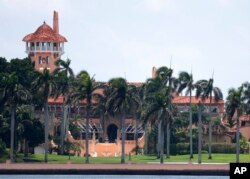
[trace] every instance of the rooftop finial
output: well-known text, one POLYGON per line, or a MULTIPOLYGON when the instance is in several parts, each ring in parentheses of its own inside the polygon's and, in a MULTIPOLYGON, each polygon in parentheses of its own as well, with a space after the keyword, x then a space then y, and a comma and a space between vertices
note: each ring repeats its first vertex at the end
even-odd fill
POLYGON ((45 20, 44 20, 43 24, 46 24, 45 20))

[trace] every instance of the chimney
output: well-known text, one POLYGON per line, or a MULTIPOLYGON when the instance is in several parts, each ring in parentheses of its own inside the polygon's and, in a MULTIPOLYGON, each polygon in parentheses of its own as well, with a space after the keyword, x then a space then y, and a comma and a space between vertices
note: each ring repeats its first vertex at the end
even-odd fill
POLYGON ((54 11, 53 20, 53 30, 57 33, 59 33, 59 23, 58 20, 59 22, 58 17, 58 12, 54 11))
POLYGON ((156 67, 153 67, 152 70, 152 78, 155 78, 156 76, 156 67))

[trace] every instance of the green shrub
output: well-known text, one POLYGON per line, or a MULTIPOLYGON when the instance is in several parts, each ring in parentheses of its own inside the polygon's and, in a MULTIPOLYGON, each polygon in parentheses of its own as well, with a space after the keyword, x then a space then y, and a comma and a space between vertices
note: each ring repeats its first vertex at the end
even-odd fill
MULTIPOLYGON (((235 144, 221 143, 212 143, 212 153, 235 153, 236 149, 236 145, 235 144)), ((208 144, 205 144, 204 146, 204 150, 208 151, 208 144)))
POLYGON ((202 150, 201 153, 204 154, 208 154, 208 151, 204 150, 202 150))
POLYGON ((0 139, 0 156, 5 153, 6 148, 6 144, 1 140, 3 139, 0 139))
POLYGON ((171 144, 170 147, 170 151, 171 155, 178 155, 176 154, 180 155, 189 154, 190 147, 189 143, 178 143, 176 144, 171 144))

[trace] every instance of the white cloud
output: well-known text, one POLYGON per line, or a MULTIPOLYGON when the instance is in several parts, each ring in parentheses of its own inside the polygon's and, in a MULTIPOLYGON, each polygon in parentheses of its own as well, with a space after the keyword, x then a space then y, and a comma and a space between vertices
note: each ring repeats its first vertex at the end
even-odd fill
POLYGON ((177 73, 181 70, 190 70, 192 65, 194 65, 198 63, 203 63, 199 60, 202 59, 202 52, 199 48, 192 46, 180 46, 172 47, 164 46, 160 46, 156 44, 152 44, 144 42, 133 41, 133 42, 124 43, 122 49, 122 53, 125 59, 129 59, 133 65, 138 66, 142 66, 145 68, 150 69, 154 66, 158 67, 163 66, 169 66, 170 64, 170 60, 172 57, 172 67, 176 69, 176 73, 177 73))
POLYGON ((2 10, 13 11, 11 12, 19 13, 24 12, 25 14, 25 11, 33 14, 45 14, 49 11, 55 10, 60 11, 64 11, 64 12, 70 9, 70 2, 66 0, 42 0, 38 3, 33 0, 2 0, 0 3, 1 6, 4 7, 2 10))
POLYGON ((232 0, 216 0, 219 5, 220 6, 224 8, 232 7, 233 4, 232 0))
POLYGON ((144 4, 147 10, 148 9, 149 11, 158 12, 159 12, 170 6, 170 0, 145 0, 145 4, 144 4))

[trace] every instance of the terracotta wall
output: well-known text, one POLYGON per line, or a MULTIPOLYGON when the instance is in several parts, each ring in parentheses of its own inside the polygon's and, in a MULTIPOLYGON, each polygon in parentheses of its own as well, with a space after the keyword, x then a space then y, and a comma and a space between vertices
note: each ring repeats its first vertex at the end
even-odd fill
MULTIPOLYGON (((121 141, 119 140, 118 139, 117 143, 97 143, 97 141, 95 140, 89 140, 89 154, 93 157, 103 157, 116 156, 120 156, 121 154, 121 141)), ((135 147, 135 141, 132 140, 128 141, 129 140, 125 141, 125 155, 129 155, 130 152, 133 155, 135 152, 133 150, 135 147)), ((80 156, 82 156, 83 157, 85 153, 85 140, 80 140, 82 141, 77 141, 84 147, 81 147, 81 152, 80 156)), ((138 146, 141 148, 145 147, 144 146, 144 136, 138 140, 138 146)))
POLYGON ((247 142, 249 142, 250 140, 250 126, 245 126, 247 127, 241 127, 240 129, 240 133, 245 137, 247 142))
MULTIPOLYGON (((231 139, 232 140, 230 136, 221 134, 217 134, 219 135, 212 135, 212 143, 231 143, 231 139)), ((208 143, 209 139, 208 140, 208 135, 203 135, 203 140, 202 138, 203 143, 208 143)))

